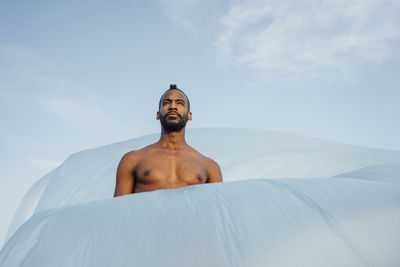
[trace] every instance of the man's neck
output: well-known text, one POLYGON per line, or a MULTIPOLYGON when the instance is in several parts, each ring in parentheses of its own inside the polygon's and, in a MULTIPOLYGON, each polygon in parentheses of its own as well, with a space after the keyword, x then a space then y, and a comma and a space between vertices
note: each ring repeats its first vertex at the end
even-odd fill
POLYGON ((160 140, 158 142, 161 147, 173 150, 179 149, 184 147, 188 145, 187 144, 185 140, 185 128, 183 129, 179 132, 167 132, 162 128, 160 140))

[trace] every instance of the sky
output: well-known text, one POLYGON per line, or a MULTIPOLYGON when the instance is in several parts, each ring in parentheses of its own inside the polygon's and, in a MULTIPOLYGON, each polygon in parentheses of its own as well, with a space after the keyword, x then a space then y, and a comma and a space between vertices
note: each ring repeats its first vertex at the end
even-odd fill
POLYGON ((182 0, 52 1, 2 0, 0 4, 0 166, 0 244, 6 233, 8 225, 20 200, 33 183, 60 164, 72 153, 160 131, 159 122, 155 119, 159 97, 173 83, 186 92, 190 100, 193 119, 187 127, 243 127, 288 131, 330 140, 372 147, 400 150, 400 16, 400 1, 356 0, 286 1, 268 0, 240 1, 182 0))

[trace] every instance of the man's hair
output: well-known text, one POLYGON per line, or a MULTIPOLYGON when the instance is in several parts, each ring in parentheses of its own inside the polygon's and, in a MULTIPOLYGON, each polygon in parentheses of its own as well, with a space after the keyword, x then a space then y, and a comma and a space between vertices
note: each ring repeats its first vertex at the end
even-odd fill
POLYGON ((163 98, 164 95, 170 90, 177 90, 183 94, 187 100, 188 110, 189 113, 190 109, 190 102, 188 97, 187 96, 181 89, 177 88, 176 84, 170 84, 170 88, 165 91, 162 95, 159 102, 159 111, 161 108, 161 102, 163 98))

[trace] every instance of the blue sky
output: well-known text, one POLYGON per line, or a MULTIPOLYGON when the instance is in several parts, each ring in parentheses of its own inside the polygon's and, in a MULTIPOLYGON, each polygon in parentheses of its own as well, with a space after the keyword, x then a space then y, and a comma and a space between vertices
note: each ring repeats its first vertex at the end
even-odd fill
POLYGON ((0 2, 0 153, 2 176, 0 183, 1 208, 0 241, 18 203, 28 188, 38 179, 74 152, 159 131, 159 123, 155 118, 159 97, 170 83, 176 83, 191 99, 193 118, 188 127, 222 127, 227 126, 261 128, 289 131, 322 138, 360 145, 400 150, 400 74, 400 3, 396 1, 358 0, 306 1, 215 1, 183 0, 135 1, 6 1, 0 2))

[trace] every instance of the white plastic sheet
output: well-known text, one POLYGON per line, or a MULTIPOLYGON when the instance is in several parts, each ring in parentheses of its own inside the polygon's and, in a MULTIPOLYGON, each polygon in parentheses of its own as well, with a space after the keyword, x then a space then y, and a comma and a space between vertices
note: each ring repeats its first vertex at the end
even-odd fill
POLYGON ((0 266, 20 266, 61 266, 220 266, 399 266, 400 258, 398 251, 400 244, 400 186, 391 184, 347 179, 289 179, 285 180, 253 180, 187 187, 176 190, 166 190, 130 195, 114 199, 103 200, 40 212, 36 214, 16 232, 0 253, 0 266))
POLYGON ((398 250, 400 237, 399 226, 399 180, 400 152, 368 148, 331 142, 292 134, 262 130, 217 128, 188 130, 188 142, 201 152, 217 161, 222 169, 225 183, 195 186, 174 190, 165 190, 131 195, 113 199, 116 165, 125 152, 142 147, 157 140, 158 135, 151 135, 73 154, 63 164, 32 187, 21 203, 9 229, 9 240, 0 252, 0 266, 399 266, 398 250))

